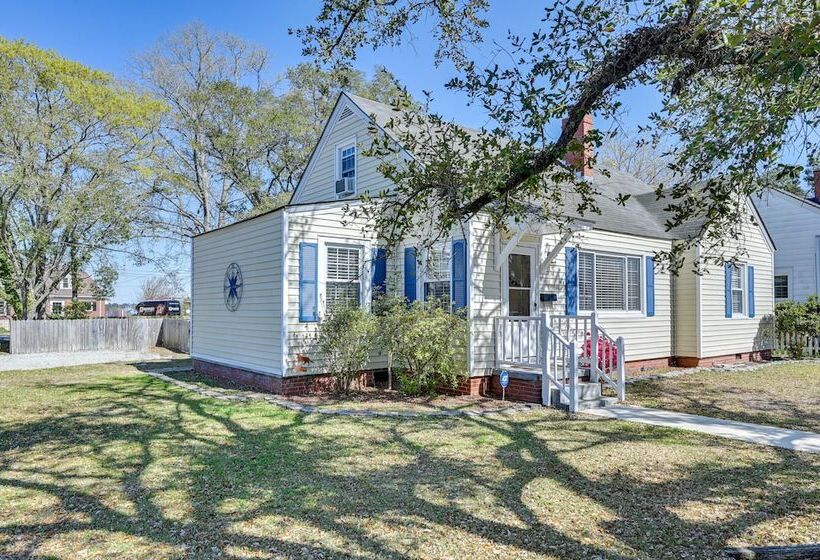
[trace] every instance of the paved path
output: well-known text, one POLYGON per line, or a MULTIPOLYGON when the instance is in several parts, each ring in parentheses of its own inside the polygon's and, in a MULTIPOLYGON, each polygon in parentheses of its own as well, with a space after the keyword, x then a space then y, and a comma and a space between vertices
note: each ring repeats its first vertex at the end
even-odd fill
POLYGON ((0 371, 27 370, 106 363, 124 361, 152 360, 162 358, 159 354, 149 352, 127 351, 79 351, 77 352, 64 352, 21 354, 0 354, 0 371))
POLYGON ((601 417, 694 431, 732 439, 804 452, 820 453, 820 434, 774 427, 750 423, 738 422, 683 413, 648 408, 628 406, 614 406, 605 408, 585 411, 585 413, 601 417))

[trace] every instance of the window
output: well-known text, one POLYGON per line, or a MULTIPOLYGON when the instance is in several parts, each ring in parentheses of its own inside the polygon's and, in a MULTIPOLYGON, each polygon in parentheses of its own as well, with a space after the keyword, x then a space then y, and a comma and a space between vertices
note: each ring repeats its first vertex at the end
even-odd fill
POLYGON ((338 306, 359 306, 361 302, 361 248, 355 247, 329 245, 327 250, 326 301, 326 309, 329 314, 338 306))
POLYGON ((92 301, 91 304, 91 311, 97 312, 97 303, 96 301, 92 301))
POLYGON ((789 274, 779 274, 774 276, 774 297, 777 299, 789 299, 789 274))
POLYGON ((62 314, 63 312, 63 302, 62 302, 54 301, 56 302, 52 302, 51 307, 52 314, 62 314))
POLYGON ((732 315, 741 315, 745 314, 745 266, 743 265, 732 265, 731 282, 731 289, 732 311, 732 315))
POLYGON ((600 254, 582 251, 578 256, 578 301, 579 311, 641 311, 643 298, 641 279, 641 257, 600 254))
POLYGON ((4 300, 0 300, 0 316, 4 316, 7 315, 7 304, 4 300))
POLYGON ((356 175, 356 147, 354 145, 339 150, 339 178, 350 178, 355 179, 356 175))
POLYGON ((423 297, 424 301, 434 299, 440 302, 445 308, 449 308, 451 297, 450 291, 451 281, 450 250, 448 250, 447 245, 431 248, 427 253, 423 289, 423 297))
POLYGON ((62 279, 61 284, 61 289, 70 289, 71 287, 71 280, 70 276, 67 276, 62 279))

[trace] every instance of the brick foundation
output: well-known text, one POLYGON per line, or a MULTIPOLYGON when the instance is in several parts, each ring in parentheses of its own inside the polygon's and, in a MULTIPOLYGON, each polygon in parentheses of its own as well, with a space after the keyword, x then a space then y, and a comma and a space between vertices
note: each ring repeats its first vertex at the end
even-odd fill
MULTIPOLYGON (((529 378, 523 379, 511 375, 506 390, 505 399, 513 401, 518 401, 536 403, 540 403, 542 399, 541 390, 541 382, 540 378, 529 378)), ((502 392, 499 375, 492 375, 490 383, 490 392, 489 394, 497 398, 501 398, 502 392)))
POLYGON ((447 388, 440 388, 440 391, 447 394, 465 395, 476 396, 486 396, 489 392, 489 376, 482 376, 478 377, 471 377, 462 381, 457 388, 453 389, 447 388))
MULTIPOLYGON (((329 375, 309 375, 286 377, 281 377, 253 372, 245 369, 228 366, 206 361, 193 359, 193 370, 215 379, 227 381, 243 386, 286 396, 295 395, 332 392, 335 388, 335 379, 329 375)), ((363 372, 361 382, 366 386, 373 386, 373 371, 363 372)))
POLYGON ((682 367, 708 367, 720 364, 726 364, 740 362, 756 362, 767 361, 771 359, 771 350, 758 351, 734 354, 708 357, 703 358, 689 357, 675 357, 675 365, 682 367))
POLYGON ((656 369, 670 366, 675 358, 665 357, 664 358, 660 358, 641 360, 625 361, 625 368, 627 373, 631 373, 640 372, 646 370, 656 369))

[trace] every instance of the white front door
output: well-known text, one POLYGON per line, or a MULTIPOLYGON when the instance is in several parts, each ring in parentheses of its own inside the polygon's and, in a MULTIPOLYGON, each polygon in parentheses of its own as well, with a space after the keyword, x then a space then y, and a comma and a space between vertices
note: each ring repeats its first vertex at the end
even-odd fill
POLYGON ((536 287, 536 256, 534 247, 519 247, 509 254, 503 268, 503 298, 505 313, 510 316, 528 316, 535 315, 537 310, 536 287))
MULTIPOLYGON (((534 247, 517 247, 507 258, 502 270, 503 277, 503 306, 505 314, 511 317, 528 317, 536 314, 537 309, 536 288, 536 252, 534 247)), ((503 335, 504 343, 504 354, 502 361, 520 364, 537 364, 537 341, 538 331, 533 321, 509 319, 506 324, 503 335)))

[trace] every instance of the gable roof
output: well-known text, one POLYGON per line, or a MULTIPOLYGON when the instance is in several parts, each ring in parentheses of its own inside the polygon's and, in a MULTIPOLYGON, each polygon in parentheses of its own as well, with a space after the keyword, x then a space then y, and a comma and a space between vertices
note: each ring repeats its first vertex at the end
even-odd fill
MULTIPOLYGON (((571 193, 565 197, 563 211, 569 217, 587 222, 595 229, 647 237, 672 240, 690 239, 697 235, 705 222, 705 218, 697 218, 670 230, 665 226, 673 215, 666 208, 670 201, 664 198, 658 199, 655 191, 656 187, 645 183, 631 175, 607 166, 605 173, 595 168, 590 179, 600 193, 595 200, 600 212, 580 214, 577 210, 580 197, 571 193), (630 194, 629 198, 624 205, 617 203, 619 194, 630 194)), ((389 127, 390 123, 398 114, 398 110, 390 105, 345 92, 341 92, 334 107, 291 200, 296 201, 300 185, 309 174, 313 164, 342 107, 353 106, 360 117, 377 126, 380 130, 398 143, 398 135, 389 127)), ((479 135, 480 131, 466 127, 460 127, 471 134, 479 135)), ((770 243, 770 238, 761 220, 761 227, 770 243)), ((406 156, 413 157, 402 145, 401 147, 406 156)))
MULTIPOLYGON (((817 198, 801 197, 787 191, 773 187, 768 190, 769 194, 779 195, 781 198, 793 203, 802 208, 820 213, 820 202, 817 198)), ((759 195, 754 202, 756 205, 764 203, 763 196, 759 195)))

